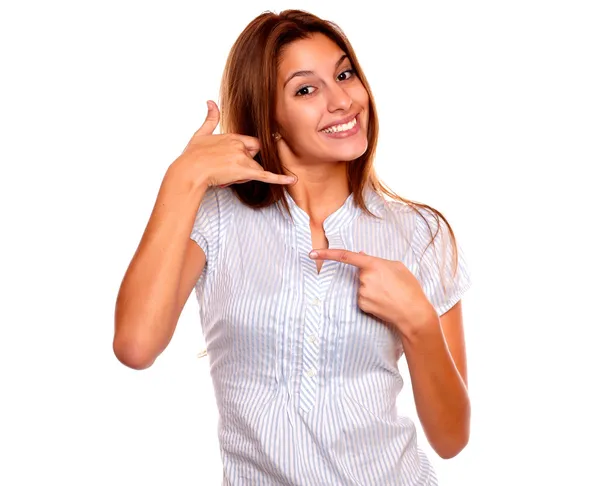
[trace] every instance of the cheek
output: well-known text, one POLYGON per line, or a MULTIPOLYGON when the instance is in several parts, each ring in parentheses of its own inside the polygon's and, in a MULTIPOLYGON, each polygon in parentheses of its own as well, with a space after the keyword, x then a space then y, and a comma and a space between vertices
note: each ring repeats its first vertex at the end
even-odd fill
POLYGON ((351 89, 351 93, 350 94, 354 101, 362 107, 368 112, 369 100, 369 96, 367 91, 361 83, 357 82, 351 89))
POLYGON ((363 109, 362 118, 364 128, 368 127, 369 117, 369 108, 370 102, 368 92, 361 86, 357 91, 356 95, 355 100, 360 106, 363 109))
POLYGON ((320 117, 320 108, 314 103, 294 103, 285 107, 285 112, 283 117, 283 126, 288 134, 304 134, 310 131, 314 132, 318 126, 320 117))

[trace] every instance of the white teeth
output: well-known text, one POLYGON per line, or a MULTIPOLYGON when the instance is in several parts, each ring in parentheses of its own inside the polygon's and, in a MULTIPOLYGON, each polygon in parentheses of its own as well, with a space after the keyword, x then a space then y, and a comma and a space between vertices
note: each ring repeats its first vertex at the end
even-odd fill
POLYGON ((323 130, 324 133, 336 133, 345 131, 349 130, 355 126, 357 122, 356 116, 353 120, 345 124, 337 125, 323 130))

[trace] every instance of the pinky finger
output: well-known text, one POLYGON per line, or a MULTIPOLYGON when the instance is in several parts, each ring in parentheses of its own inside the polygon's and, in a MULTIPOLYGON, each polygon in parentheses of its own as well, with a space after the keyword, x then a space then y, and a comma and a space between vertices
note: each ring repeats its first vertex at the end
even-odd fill
POLYGON ((293 184, 297 182, 297 177, 277 174, 266 171, 262 171, 260 180, 266 183, 287 185, 289 184, 293 184))

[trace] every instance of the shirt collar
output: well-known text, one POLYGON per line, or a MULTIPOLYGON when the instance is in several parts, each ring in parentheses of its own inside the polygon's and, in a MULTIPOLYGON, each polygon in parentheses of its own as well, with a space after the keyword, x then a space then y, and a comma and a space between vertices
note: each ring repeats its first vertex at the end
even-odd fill
MULTIPOLYGON (((339 208, 326 218, 323 224, 324 230, 326 234, 334 233, 354 222, 356 218, 363 214, 361 208, 355 205, 354 194, 350 194, 341 207, 339 208)), ((289 205, 293 220, 293 224, 300 227, 309 228, 310 219, 307 213, 299 207, 291 196, 285 187, 284 195, 289 205)), ((365 203, 368 209, 377 216, 381 216, 381 203, 384 201, 378 193, 367 184, 363 192, 365 203)))

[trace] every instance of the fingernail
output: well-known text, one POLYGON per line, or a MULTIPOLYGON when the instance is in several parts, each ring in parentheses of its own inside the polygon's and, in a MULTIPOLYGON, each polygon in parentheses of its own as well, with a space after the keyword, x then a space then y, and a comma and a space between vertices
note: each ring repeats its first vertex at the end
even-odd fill
POLYGON ((286 181, 290 183, 292 183, 296 182, 297 178, 294 176, 286 176, 286 181))
POLYGON ((314 251, 312 251, 309 253, 309 257, 314 258, 318 257, 318 252, 314 251))

